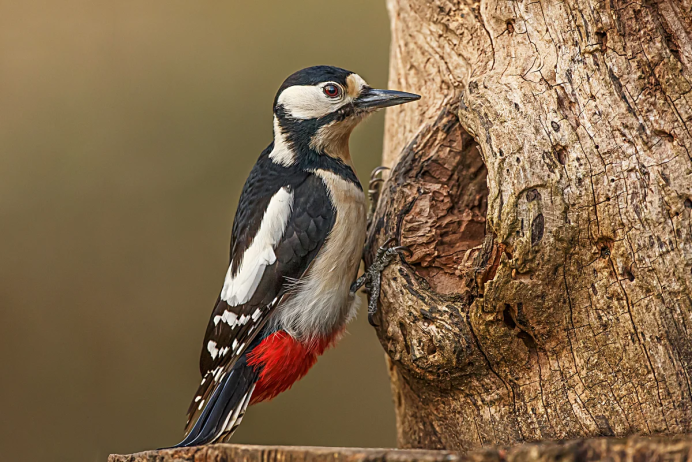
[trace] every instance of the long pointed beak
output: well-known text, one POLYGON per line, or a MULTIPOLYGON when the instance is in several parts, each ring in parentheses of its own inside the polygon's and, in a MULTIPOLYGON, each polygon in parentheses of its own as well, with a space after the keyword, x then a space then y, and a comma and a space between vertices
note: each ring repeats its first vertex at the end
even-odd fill
POLYGON ((375 109, 398 105, 418 100, 422 97, 416 94, 392 90, 376 89, 367 89, 353 102, 356 107, 366 109, 375 109))

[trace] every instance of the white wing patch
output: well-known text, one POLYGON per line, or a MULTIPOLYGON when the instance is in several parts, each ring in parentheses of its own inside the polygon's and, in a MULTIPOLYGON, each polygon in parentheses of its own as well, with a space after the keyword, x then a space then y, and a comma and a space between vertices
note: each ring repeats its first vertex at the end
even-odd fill
MULTIPOLYGON (((284 186, 271 199, 263 217, 260 227, 250 246, 246 250, 240 262, 239 268, 235 276, 232 275, 233 267, 229 266, 220 298, 232 307, 246 303, 253 295, 263 275, 265 268, 276 261, 274 249, 282 237, 292 210, 294 193, 284 186)), ((218 321, 215 316, 214 322, 217 323, 222 319, 235 325, 235 318, 231 318, 230 312, 226 311, 218 321)), ((247 320, 242 317, 237 321, 244 324, 247 320)))

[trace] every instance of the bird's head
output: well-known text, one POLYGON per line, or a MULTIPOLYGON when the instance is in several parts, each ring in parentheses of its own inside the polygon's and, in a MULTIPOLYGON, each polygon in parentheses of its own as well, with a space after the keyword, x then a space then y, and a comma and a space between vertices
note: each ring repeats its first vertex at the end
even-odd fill
POLYGON ((419 95, 399 91, 375 89, 371 88, 358 74, 332 66, 315 66, 300 70, 288 77, 277 92, 274 103, 274 126, 275 160, 285 164, 291 164, 303 152, 316 152, 349 161, 348 144, 350 134, 357 124, 368 115, 381 108, 402 104, 420 99, 419 95))

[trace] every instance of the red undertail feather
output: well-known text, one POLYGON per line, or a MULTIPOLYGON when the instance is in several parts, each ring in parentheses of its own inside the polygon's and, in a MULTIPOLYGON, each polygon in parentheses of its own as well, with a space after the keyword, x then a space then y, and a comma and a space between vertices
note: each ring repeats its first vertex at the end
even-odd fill
POLYGON ((277 395, 291 388, 293 384, 307 374, 308 370, 317 362, 317 357, 336 342, 340 336, 340 332, 329 337, 316 339, 306 345, 296 340, 283 330, 269 336, 250 352, 248 356, 248 365, 262 367, 259 379, 255 387, 250 403, 252 404, 273 399, 277 395))

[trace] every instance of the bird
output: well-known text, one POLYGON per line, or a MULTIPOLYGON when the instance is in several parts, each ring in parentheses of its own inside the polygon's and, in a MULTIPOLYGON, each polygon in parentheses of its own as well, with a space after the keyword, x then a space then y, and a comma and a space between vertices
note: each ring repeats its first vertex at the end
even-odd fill
MULTIPOLYGON (((399 91, 372 88, 356 73, 332 66, 320 65, 299 70, 288 77, 279 88, 273 103, 273 141, 260 155, 242 189, 232 227, 229 266, 206 330, 199 364, 202 380, 189 407, 184 439, 176 447, 186 447, 227 441, 241 422, 248 405, 270 400, 288 389, 306 374, 325 350, 337 342, 357 310, 356 292, 361 285, 380 279, 367 273, 357 278, 366 236, 366 198, 353 166, 349 146, 350 133, 368 115, 379 109, 418 100, 420 95, 399 91)), ((385 261, 401 248, 391 248, 378 252, 378 258, 385 261)), ((381 270, 386 263, 372 267, 381 270)))

